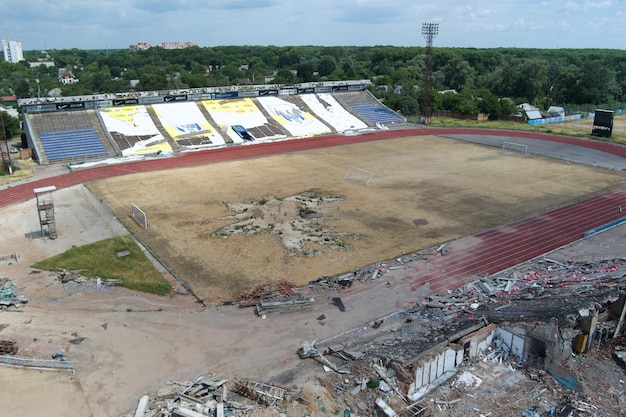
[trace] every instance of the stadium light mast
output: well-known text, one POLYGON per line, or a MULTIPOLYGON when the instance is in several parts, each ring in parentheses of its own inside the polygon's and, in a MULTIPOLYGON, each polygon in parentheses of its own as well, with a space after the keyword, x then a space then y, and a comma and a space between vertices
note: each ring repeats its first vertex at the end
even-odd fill
POLYGON ((425 124, 429 123, 432 115, 432 89, 433 85, 432 74, 432 48, 433 40, 439 31, 439 23, 422 23, 422 34, 426 41, 426 74, 424 84, 424 89, 422 97, 422 112, 425 124))

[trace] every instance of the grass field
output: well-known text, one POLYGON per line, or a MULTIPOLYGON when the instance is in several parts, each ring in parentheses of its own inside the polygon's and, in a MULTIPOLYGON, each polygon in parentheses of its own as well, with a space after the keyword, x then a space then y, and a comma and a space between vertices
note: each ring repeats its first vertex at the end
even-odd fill
POLYGON ((104 240, 91 244, 78 247, 74 246, 69 250, 57 256, 35 263, 32 267, 43 270, 67 270, 80 271, 81 275, 88 278, 96 278, 122 280, 124 287, 135 290, 160 295, 165 295, 171 292, 171 286, 154 268, 130 236, 122 236, 104 240), (118 256, 118 253, 123 253, 123 256, 118 256))

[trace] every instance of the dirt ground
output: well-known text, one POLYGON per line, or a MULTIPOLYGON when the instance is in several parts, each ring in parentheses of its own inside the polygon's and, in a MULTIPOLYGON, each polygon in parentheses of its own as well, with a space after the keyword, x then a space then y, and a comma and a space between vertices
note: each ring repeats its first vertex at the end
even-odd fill
POLYGON ((210 302, 236 299, 239 293, 263 281, 284 279, 303 285, 320 276, 337 275, 382 259, 389 259, 415 250, 432 246, 624 185, 626 178, 622 174, 549 159, 518 154, 433 136, 422 136, 233 162, 107 179, 88 185, 100 198, 204 300, 210 302), (351 166, 375 173, 373 183, 367 187, 343 179, 351 166), (314 189, 320 196, 335 197, 304 211, 315 216, 303 219, 304 193, 314 189), (139 228, 129 217, 131 202, 147 213, 148 229, 139 228), (291 246, 295 240, 301 243, 300 249, 291 246))
MULTIPOLYGON (((317 276, 334 274, 431 245, 623 185, 623 174, 533 157, 524 157, 494 149, 429 136, 148 174, 101 181, 89 186, 206 300, 228 297, 266 278, 285 278, 302 284, 317 276), (290 252, 281 245, 281 236, 267 232, 249 236, 237 234, 214 238, 210 235, 233 220, 222 217, 236 215, 225 203, 264 205, 258 203, 272 195, 284 200, 312 189, 322 190, 325 196, 342 196, 310 209, 323 214, 316 218, 325 229, 347 234, 345 247, 337 248, 306 242, 303 247, 323 252, 314 256, 290 252), (342 179, 352 165, 377 173, 373 186, 365 187, 342 179), (129 221, 130 202, 135 202, 148 213, 149 228, 143 231, 129 221), (356 233, 367 238, 355 239, 356 233)), ((250 310, 214 303, 205 308, 191 296, 182 294, 159 297, 136 293, 120 288, 96 288, 95 284, 60 284, 54 275, 30 269, 33 262, 81 245, 126 232, 92 194, 79 186, 54 192, 59 238, 53 241, 40 238, 34 201, 0 209, 0 225, 5 233, 0 243, 0 254, 19 253, 20 261, 0 260, 0 275, 14 281, 16 292, 29 298, 28 304, 16 310, 0 311, 0 337, 19 341, 19 356, 47 358, 57 349, 64 349, 76 368, 76 376, 58 372, 0 368, 0 401, 24 415, 119 416, 134 409, 140 396, 167 387, 167 381, 189 381, 208 372, 301 387, 321 372, 316 363, 298 360, 296 352, 303 341, 326 340, 394 312, 401 301, 425 296, 402 285, 389 288, 383 280, 354 286, 348 295, 334 290, 317 294, 313 311, 260 318, 250 310), (341 295, 348 311, 340 313, 330 300, 341 295), (327 317, 322 327, 315 318, 323 314, 327 317)), ((282 213, 279 208, 267 214, 275 223, 282 213)), ((293 222, 301 219, 288 212, 293 222)))

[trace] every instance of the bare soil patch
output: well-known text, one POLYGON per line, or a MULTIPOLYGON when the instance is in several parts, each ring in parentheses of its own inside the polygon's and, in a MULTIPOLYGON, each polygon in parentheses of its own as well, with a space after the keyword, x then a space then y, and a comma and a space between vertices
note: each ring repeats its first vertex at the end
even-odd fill
POLYGON ((525 156, 488 147, 431 136, 421 136, 310 151, 292 154, 112 178, 91 183, 89 187, 114 211, 122 222, 135 233, 203 299, 210 302, 236 299, 240 293, 262 282, 283 278, 301 285, 323 275, 337 275, 367 264, 431 246, 625 185, 626 177, 620 173, 533 156, 525 156), (373 184, 367 187, 343 179, 350 166, 376 173, 373 184), (148 214, 148 229, 141 228, 129 218, 131 203, 135 203, 148 214), (337 198, 332 201, 321 201, 313 208, 310 194, 337 198), (339 235, 341 244, 329 245, 339 235))

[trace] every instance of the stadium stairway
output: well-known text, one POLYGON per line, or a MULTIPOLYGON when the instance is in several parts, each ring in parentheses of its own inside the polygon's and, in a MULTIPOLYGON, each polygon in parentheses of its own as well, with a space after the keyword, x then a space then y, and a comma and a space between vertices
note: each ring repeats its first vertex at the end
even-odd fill
POLYGON ((155 125, 159 131, 167 141, 171 147, 175 151, 180 150, 180 146, 163 126, 152 105, 145 105, 146 110, 155 125))

